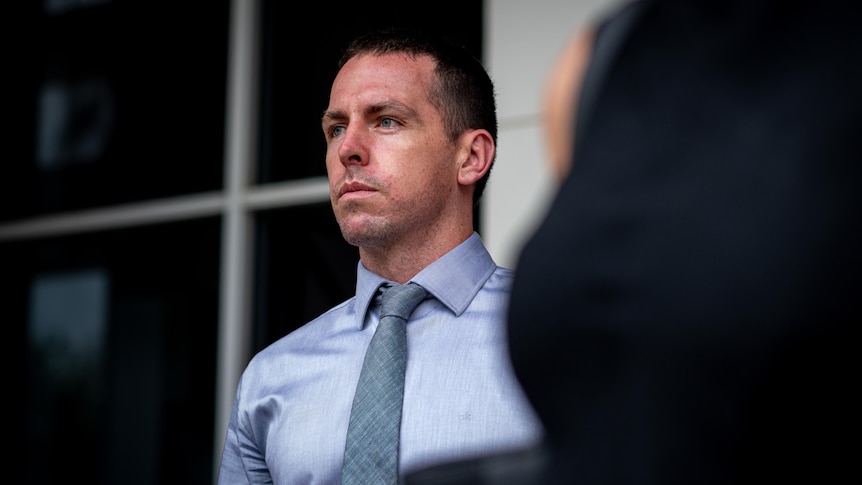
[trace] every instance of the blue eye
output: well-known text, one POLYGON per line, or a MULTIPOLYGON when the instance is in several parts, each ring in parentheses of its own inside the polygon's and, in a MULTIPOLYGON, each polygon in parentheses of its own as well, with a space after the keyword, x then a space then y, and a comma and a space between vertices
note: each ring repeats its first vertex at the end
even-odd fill
POLYGON ((390 128, 394 126, 395 122, 393 119, 389 118, 383 118, 381 121, 381 126, 384 128, 390 128))
POLYGON ((332 136, 335 137, 342 135, 344 133, 345 127, 340 125, 332 128, 331 133, 332 136))

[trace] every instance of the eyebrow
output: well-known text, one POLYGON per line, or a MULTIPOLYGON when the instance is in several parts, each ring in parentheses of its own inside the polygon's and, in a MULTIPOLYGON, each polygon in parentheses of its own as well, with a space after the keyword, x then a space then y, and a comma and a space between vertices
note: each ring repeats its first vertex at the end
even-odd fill
POLYGON ((330 122, 347 118, 347 114, 340 110, 336 110, 328 111, 330 110, 325 110, 322 115, 321 119, 321 123, 324 125, 330 122))
MULTIPOLYGON (((364 117, 390 111, 395 113, 402 117, 409 118, 417 116, 415 110, 402 103, 394 101, 387 101, 375 104, 367 107, 363 112, 364 117)), ((341 120, 347 119, 348 115, 342 110, 336 109, 324 111, 321 120, 323 125, 341 120)))
POLYGON ((376 104, 371 106, 366 110, 366 114, 377 114, 388 111, 393 112, 404 118, 416 117, 416 110, 403 103, 395 101, 387 101, 382 103, 376 104))

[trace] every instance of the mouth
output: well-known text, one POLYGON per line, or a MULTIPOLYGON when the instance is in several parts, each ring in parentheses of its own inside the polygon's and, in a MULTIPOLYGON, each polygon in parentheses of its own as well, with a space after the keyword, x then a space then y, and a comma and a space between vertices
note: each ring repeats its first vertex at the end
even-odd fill
POLYGON ((364 197, 374 193, 378 190, 370 186, 360 182, 353 181, 342 184, 338 192, 339 199, 364 197))

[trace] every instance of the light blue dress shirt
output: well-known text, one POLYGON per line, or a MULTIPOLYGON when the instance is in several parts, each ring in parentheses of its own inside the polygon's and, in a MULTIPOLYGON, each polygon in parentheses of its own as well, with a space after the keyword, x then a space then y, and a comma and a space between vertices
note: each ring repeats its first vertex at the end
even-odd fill
MULTIPOLYGON (((432 295, 417 306, 407 326, 408 363, 406 371, 399 457, 401 475, 440 463, 530 447, 541 442, 542 427, 516 380, 508 358, 504 319, 514 272, 497 266, 483 245, 477 233, 412 278, 432 295)), ((373 302, 378 289, 386 280, 364 268, 361 261, 358 265, 356 295, 264 349, 251 360, 240 380, 229 424, 218 479, 220 485, 277 483, 282 484, 339 484, 346 436, 353 398, 364 356, 378 322, 379 306, 373 302)))

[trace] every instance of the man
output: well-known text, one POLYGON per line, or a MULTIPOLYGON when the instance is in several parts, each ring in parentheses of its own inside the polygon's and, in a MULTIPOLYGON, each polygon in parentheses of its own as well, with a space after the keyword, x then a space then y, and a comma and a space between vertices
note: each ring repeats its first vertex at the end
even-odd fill
POLYGON ((327 143, 326 161, 333 209, 345 240, 359 248, 356 295, 266 348, 252 359, 240 380, 229 424, 218 483, 339 484, 353 400, 366 352, 381 315, 374 297, 383 286, 417 283, 429 294, 414 310, 407 326, 407 360, 397 459, 399 476, 420 468, 455 459, 530 447, 541 440, 542 428, 513 376, 508 360, 504 316, 513 273, 495 265, 473 228, 473 210, 485 185, 496 151, 496 118, 493 85, 481 64, 460 47, 412 33, 391 30, 372 33, 353 41, 342 58, 321 123, 327 143))

